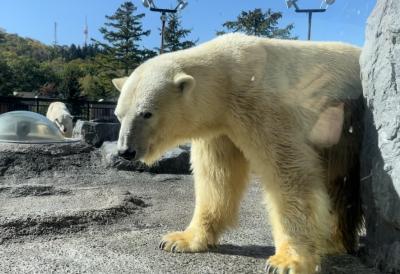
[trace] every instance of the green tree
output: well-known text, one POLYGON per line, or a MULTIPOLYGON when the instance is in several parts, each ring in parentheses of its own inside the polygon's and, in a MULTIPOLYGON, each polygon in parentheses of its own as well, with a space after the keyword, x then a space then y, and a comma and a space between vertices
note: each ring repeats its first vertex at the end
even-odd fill
POLYGON ((92 100, 105 99, 110 99, 112 96, 109 91, 111 91, 111 89, 108 90, 103 84, 100 77, 88 74, 84 76, 86 77, 81 78, 80 81, 80 85, 82 90, 82 94, 86 97, 92 100))
POLYGON ((101 51, 97 45, 93 44, 87 44, 89 45, 84 45, 82 48, 82 59, 87 59, 95 57, 97 54, 101 53, 101 51))
POLYGON ((76 44, 71 44, 71 45, 68 50, 67 57, 67 61, 69 61, 80 58, 80 47, 75 45, 76 44))
POLYGON ((93 65, 90 72, 87 73, 91 75, 96 75, 101 85, 104 89, 109 91, 112 98, 116 97, 119 93, 112 83, 112 79, 120 77, 126 75, 122 70, 117 71, 113 63, 108 62, 108 60, 104 54, 97 54, 93 59, 93 65))
POLYGON ((168 15, 167 24, 165 28, 164 37, 164 52, 171 52, 192 47, 195 46, 197 41, 184 40, 192 31, 188 29, 183 29, 181 26, 181 21, 179 16, 175 13, 168 15))
POLYGON ((122 69, 126 76, 129 72, 129 71, 137 67, 145 58, 148 53, 147 50, 139 48, 139 42, 142 40, 143 36, 147 36, 150 34, 150 30, 143 30, 141 20, 145 15, 144 13, 136 14, 137 8, 133 3, 129 1, 122 4, 113 15, 105 17, 109 21, 98 30, 101 32, 106 43, 95 40, 92 40, 103 49, 105 61, 114 66, 114 69, 122 69))
POLYGON ((56 62, 52 61, 46 61, 48 62, 44 62, 40 63, 40 68, 42 73, 46 75, 46 81, 39 89, 39 95, 45 97, 56 98, 60 97, 58 87, 61 81, 60 76, 61 78, 60 73, 63 69, 64 64, 63 63, 57 64, 56 62))
POLYGON ((19 57, 28 57, 34 59, 35 61, 42 62, 50 59, 50 55, 49 46, 44 45, 38 41, 28 38, 22 38, 15 34, 6 34, 0 30, 0 52, 4 54, 7 52, 12 53, 19 57))
POLYGON ((13 76, 12 70, 0 55, 0 96, 4 96, 11 95, 13 90, 13 84, 12 80, 13 76))
POLYGON ((51 68, 46 66, 42 66, 40 62, 34 60, 34 59, 25 56, 21 56, 8 61, 10 67, 12 71, 12 77, 10 80, 13 84, 13 91, 32 92, 38 92, 43 85, 50 82, 55 78, 54 73, 51 68))
POLYGON ((80 97, 81 93, 80 78, 84 76, 84 74, 80 66, 74 62, 70 62, 65 65, 64 69, 61 73, 60 77, 61 81, 59 87, 59 91, 61 95, 64 99, 76 99, 80 97))
POLYGON ((278 27, 279 21, 282 17, 282 12, 274 12, 269 9, 265 12, 258 8, 255 9, 248 11, 242 11, 235 21, 228 21, 223 24, 223 27, 227 29, 222 31, 217 32, 218 36, 227 32, 241 32, 245 33, 249 35, 262 36, 271 38, 292 39, 296 39, 296 37, 293 37, 291 33, 295 25, 290 24, 282 28, 278 27))
POLYGON ((1 31, 1 28, 0 31, 0 43, 6 42, 5 41, 5 33, 1 31))

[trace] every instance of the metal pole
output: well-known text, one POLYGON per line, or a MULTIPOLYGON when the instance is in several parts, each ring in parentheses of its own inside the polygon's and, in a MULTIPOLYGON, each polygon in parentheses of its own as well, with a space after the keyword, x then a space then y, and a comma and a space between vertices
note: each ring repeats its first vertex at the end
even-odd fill
POLYGON ((90 104, 91 103, 87 102, 87 121, 90 121, 90 117, 91 119, 90 114, 90 104))
POLYGON ((39 113, 39 102, 38 97, 35 97, 36 105, 36 112, 39 113))
POLYGON ((161 18, 162 24, 161 37, 161 41, 160 54, 162 54, 164 50, 164 36, 165 26, 166 16, 165 12, 162 12, 161 18))
POLYGON ((308 40, 311 40, 311 32, 312 16, 312 12, 308 12, 308 40))

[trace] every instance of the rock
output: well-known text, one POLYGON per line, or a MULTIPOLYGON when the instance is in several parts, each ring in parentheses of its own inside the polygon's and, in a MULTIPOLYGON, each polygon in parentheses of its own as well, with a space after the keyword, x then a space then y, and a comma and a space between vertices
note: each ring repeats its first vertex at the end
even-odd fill
POLYGON ((180 148, 176 148, 169 151, 162 156, 161 159, 148 169, 149 172, 161 174, 191 174, 190 167, 190 151, 180 148))
POLYGON ((145 171, 153 173, 162 174, 190 174, 190 152, 188 147, 186 145, 185 149, 180 148, 176 148, 167 152, 167 153, 163 155, 159 161, 153 165, 149 167, 144 164, 140 162, 132 162, 125 159, 117 155, 117 142, 104 142, 100 149, 104 166, 119 169, 117 170, 145 171))
POLYGON ((111 142, 105 141, 107 142, 104 142, 100 149, 102 157, 102 161, 105 167, 110 168, 115 168, 119 170, 133 171, 136 170, 141 169, 135 163, 127 160, 117 155, 117 142, 111 142))
POLYGON ((365 134, 363 142, 362 161, 362 189, 363 209, 365 214, 367 235, 366 234, 365 258, 368 263, 387 273, 400 273, 400 155, 400 108, 400 21, 398 17, 400 13, 400 0, 378 0, 375 8, 368 19, 366 31, 366 40, 360 60, 362 80, 367 107, 365 119, 365 134))
POLYGON ((120 124, 118 123, 101 123, 89 121, 78 120, 74 128, 73 133, 73 138, 79 138, 89 144, 99 147, 103 144, 104 141, 114 141, 118 139, 120 124))

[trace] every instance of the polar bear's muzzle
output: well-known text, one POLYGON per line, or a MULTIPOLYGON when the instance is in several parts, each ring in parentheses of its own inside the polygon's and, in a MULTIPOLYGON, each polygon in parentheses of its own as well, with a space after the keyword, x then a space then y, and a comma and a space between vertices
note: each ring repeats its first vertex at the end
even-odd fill
POLYGON ((137 155, 137 150, 131 146, 129 140, 128 136, 124 135, 123 135, 119 137, 118 144, 118 155, 128 160, 135 160, 135 158, 137 155))
POLYGON ((59 119, 55 119, 55 121, 54 121, 57 126, 58 127, 60 131, 65 133, 66 131, 66 129, 62 123, 57 120, 59 119))
POLYGON ((127 115, 120 120, 121 124, 117 146, 118 150, 118 155, 128 160, 133 161, 143 161, 148 154, 151 149, 152 137, 152 132, 150 122, 154 122, 154 120, 150 119, 153 115, 152 113, 148 112, 141 112, 127 115))
POLYGON ((126 145, 122 146, 118 146, 118 155, 122 157, 127 160, 132 161, 137 161, 142 160, 142 159, 146 154, 148 150, 144 149, 140 149, 140 147, 136 147, 131 145, 126 145))
POLYGON ((124 159, 131 160, 135 159, 136 154, 136 150, 131 150, 128 148, 126 149, 118 149, 118 155, 124 158, 124 159))
POLYGON ((131 161, 135 161, 140 160, 141 157, 147 152, 146 145, 142 142, 142 138, 133 132, 131 129, 127 130, 121 127, 120 131, 120 135, 118 141, 118 155, 126 159, 131 161))

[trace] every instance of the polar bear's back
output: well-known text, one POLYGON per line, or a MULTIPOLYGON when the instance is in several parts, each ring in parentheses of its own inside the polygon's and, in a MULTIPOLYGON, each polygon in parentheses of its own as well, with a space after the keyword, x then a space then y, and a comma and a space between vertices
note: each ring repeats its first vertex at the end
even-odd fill
POLYGON ((188 55, 196 56, 201 55, 206 55, 211 57, 205 59, 221 56, 221 55, 225 57, 230 55, 233 58, 241 56, 245 53, 251 53, 261 49, 269 51, 279 49, 287 54, 283 55, 289 60, 294 61, 298 58, 315 58, 323 58, 321 59, 336 57, 340 55, 345 56, 350 56, 358 60, 361 50, 360 48, 352 45, 340 42, 329 42, 309 41, 267 38, 247 35, 240 33, 232 33, 228 34, 222 35, 214 39, 191 48, 171 53, 165 54, 155 58, 170 58, 174 55, 180 57, 188 55))
POLYGON ((232 79, 236 79, 236 84, 249 83, 242 78, 248 79, 265 80, 264 86, 277 87, 287 90, 304 80, 303 75, 341 80, 343 84, 358 82, 360 73, 359 64, 360 48, 340 42, 321 42, 262 38, 238 33, 233 33, 220 36, 210 41, 189 49, 166 54, 153 58, 150 63, 157 66, 174 63, 178 66, 190 68, 204 66, 211 72, 229 74, 232 79))

